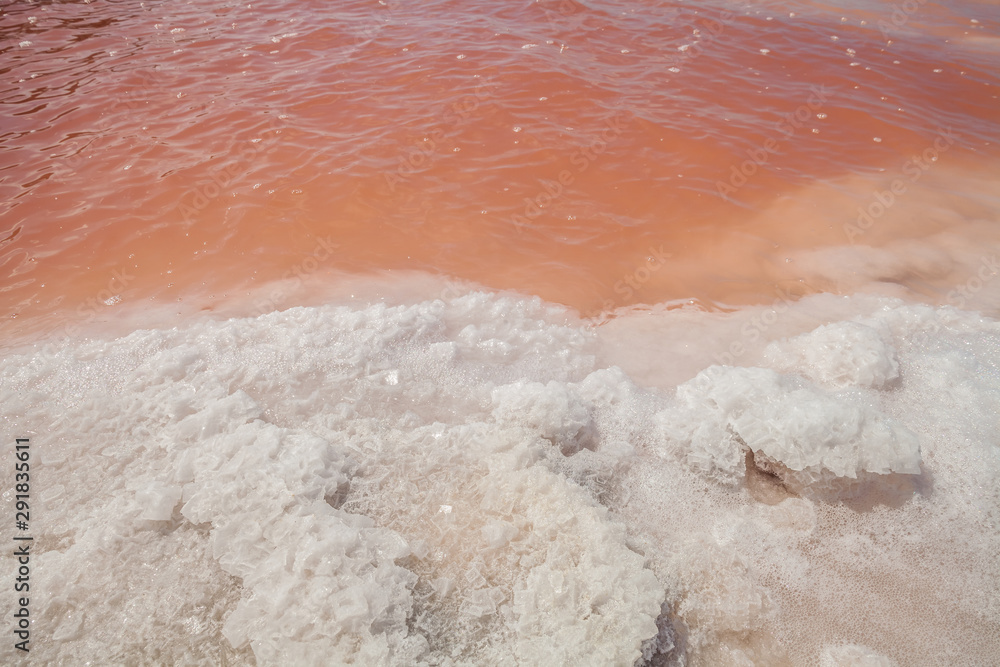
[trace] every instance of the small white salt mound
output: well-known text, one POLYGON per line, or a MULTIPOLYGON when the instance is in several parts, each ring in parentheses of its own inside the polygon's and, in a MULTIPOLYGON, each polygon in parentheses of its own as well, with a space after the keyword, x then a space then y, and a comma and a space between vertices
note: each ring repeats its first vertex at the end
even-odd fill
POLYGON ((867 406, 855 393, 829 393, 803 379, 760 368, 740 368, 713 366, 677 388, 675 404, 657 415, 658 424, 668 447, 679 453, 691 467, 716 480, 734 485, 744 477, 746 449, 753 451, 759 466, 798 486, 823 488, 838 478, 853 480, 863 473, 883 475, 891 473, 919 474, 921 460, 918 436, 867 406))
POLYGON ((525 564, 531 566, 525 577, 515 585, 512 605, 517 627, 517 663, 524 664, 554 665, 559 664, 628 665, 639 658, 642 642, 657 635, 656 621, 664 595, 662 587, 651 572, 644 568, 644 558, 625 547, 625 527, 607 520, 607 510, 585 499, 583 490, 567 483, 536 465, 497 487, 499 491, 492 499, 494 512, 509 506, 529 520, 524 528, 531 532, 521 538, 525 564))
POLYGON ((136 492, 136 500, 144 509, 141 519, 162 521, 169 520, 182 494, 182 488, 178 485, 165 485, 158 483, 154 483, 136 492))
POLYGON ((868 325, 856 322, 844 321, 821 326, 811 332, 769 344, 764 353, 765 358, 775 370, 788 373, 792 372, 800 374, 821 385, 837 388, 853 386, 880 388, 899 377, 899 367, 895 349, 886 339, 888 334, 868 325))
POLYGON ((392 530, 377 527, 368 519, 337 510, 323 500, 345 481, 346 460, 328 443, 319 438, 279 428, 258 420, 202 442, 193 462, 194 480, 186 486, 183 515, 194 524, 211 523, 212 554, 227 572, 242 578, 245 595, 222 627, 225 636, 235 648, 250 643, 259 664, 343 664, 360 659, 371 664, 414 664, 427 648, 426 638, 407 632, 406 621, 412 606, 410 590, 417 577, 394 562, 410 553, 406 541, 392 530))
POLYGON ((451 427, 438 424, 388 436, 361 473, 352 478, 352 489, 343 508, 391 524, 412 544, 413 554, 407 567, 418 576, 411 629, 431 639, 430 655, 448 654, 460 664, 631 664, 640 654, 643 642, 659 634, 655 621, 665 594, 653 574, 644 567, 644 558, 627 548, 624 527, 609 520, 608 512, 583 489, 539 464, 549 455, 562 457, 551 445, 523 425, 500 426, 478 423, 451 427))
POLYGON ((562 383, 551 381, 547 384, 520 382, 496 388, 492 393, 494 405, 493 416, 502 424, 521 424, 538 431, 541 436, 559 447, 564 454, 571 454, 587 446, 591 438, 592 425, 590 411, 577 392, 562 383))
POLYGON ((897 663, 891 659, 881 655, 862 645, 843 645, 845 646, 830 647, 826 648, 821 655, 820 667, 897 667, 897 663))

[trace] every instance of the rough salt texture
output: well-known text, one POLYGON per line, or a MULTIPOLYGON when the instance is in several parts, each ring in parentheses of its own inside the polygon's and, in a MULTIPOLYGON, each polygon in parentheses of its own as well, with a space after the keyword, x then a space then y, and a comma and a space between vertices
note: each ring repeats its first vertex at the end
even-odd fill
POLYGON ((773 342, 765 349, 765 357, 773 367, 787 372, 798 370, 806 377, 821 385, 836 388, 841 388, 853 386, 879 388, 886 386, 899 377, 899 367, 894 347, 887 340, 887 328, 849 321, 820 326, 811 332, 780 341, 773 342))
MULTIPOLYGON (((1000 661, 1000 484, 1000 366, 1000 324, 978 315, 875 298, 809 298, 788 307, 786 322, 804 322, 835 305, 841 321, 784 327, 756 368, 710 367, 678 387, 642 388, 623 369, 597 367, 596 328, 538 300, 477 293, 403 306, 298 308, 253 319, 195 322, 178 329, 138 331, 122 339, 65 342, 6 357, 0 365, 0 438, 32 438, 32 663, 61 664, 656 665, 994 664, 1000 661)), ((667 311, 658 323, 667 337, 693 326, 709 332, 724 314, 667 311)), ((14 487, 3 490, 4 515, 13 520, 14 487)), ((15 562, 0 560, 0 580, 13 581, 15 562)), ((15 665, 20 657, 0 644, 0 662, 15 665)), ((614 331, 627 333, 632 316, 624 312, 614 331)), ((10 619, 12 596, 2 596, 0 613, 10 619)))
POLYGON ((822 653, 821 662, 821 667, 898 667, 896 662, 871 650, 865 646, 855 645, 847 645, 828 648, 822 653))
POLYGON ((891 473, 916 474, 920 472, 920 442, 915 434, 867 406, 859 396, 849 393, 830 393, 797 376, 781 375, 769 369, 720 367, 714 365, 677 389, 675 404, 657 415, 657 420, 667 446, 679 446, 687 463, 693 468, 719 481, 733 483, 742 479, 744 472, 744 455, 747 448, 760 458, 795 473, 808 484, 828 482, 832 478, 855 479, 864 472, 885 475, 891 473))
POLYGON ((203 662, 251 657, 261 664, 632 664, 655 636, 665 592, 640 555, 628 548, 624 529, 585 487, 565 477, 560 460, 580 448, 590 410, 566 379, 584 378, 591 363, 582 329, 552 323, 564 315, 535 302, 473 295, 446 305, 439 301, 392 309, 299 309, 251 320, 207 323, 185 331, 140 331, 122 340, 53 348, 6 366, 2 397, 17 419, 16 433, 32 435, 40 462, 36 489, 60 488, 40 510, 37 576, 42 593, 35 598, 37 659, 71 662, 91 654, 117 630, 106 622, 122 613, 142 614, 143 639, 153 646, 134 655, 170 662, 190 658, 190 638, 218 648, 201 654, 203 662), (187 608, 201 604, 214 613, 197 615, 198 634, 159 611, 149 596, 159 589, 139 581, 117 591, 113 569, 138 567, 131 554, 139 543, 166 544, 181 534, 193 540, 201 559, 188 565, 199 577, 152 562, 187 608), (554 348, 571 357, 556 365, 548 360, 554 348), (548 383, 521 381, 525 375, 548 383))

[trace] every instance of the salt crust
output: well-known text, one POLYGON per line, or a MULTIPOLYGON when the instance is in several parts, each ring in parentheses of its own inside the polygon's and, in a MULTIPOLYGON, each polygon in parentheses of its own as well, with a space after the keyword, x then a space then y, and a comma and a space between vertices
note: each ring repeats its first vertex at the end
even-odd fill
POLYGON ((915 434, 866 406, 861 396, 847 392, 830 393, 797 376, 781 375, 770 369, 711 367, 677 389, 675 404, 657 415, 657 421, 667 443, 682 443, 686 461, 693 468, 723 483, 737 483, 744 475, 744 452, 749 448, 760 460, 780 464, 779 475, 798 482, 798 486, 828 485, 832 478, 856 479, 865 472, 883 475, 891 473, 919 474, 920 470, 919 440, 915 434))
POLYGON ((821 659, 821 667, 897 667, 897 663, 890 659, 877 653, 862 645, 844 645, 846 646, 829 647, 823 651, 821 659))
MULTIPOLYGON (((118 341, 80 341, 6 359, 0 370, 3 438, 31 435, 37 462, 38 516, 33 572, 36 660, 66 664, 106 658, 112 663, 407 664, 784 664, 787 650, 807 664, 887 664, 910 649, 849 622, 854 609, 834 604, 838 628, 854 628, 850 636, 815 634, 807 617, 781 617, 783 607, 798 609, 837 572, 896 572, 916 539, 920 558, 907 567, 928 582, 936 580, 937 534, 959 534, 969 561, 957 606, 975 628, 997 625, 995 586, 982 555, 996 552, 997 496, 970 494, 967 488, 994 488, 1000 462, 983 415, 995 414, 1000 388, 977 375, 998 325, 977 316, 885 300, 873 314, 772 343, 763 368, 712 367, 671 392, 642 390, 617 368, 595 369, 593 332, 564 311, 533 300, 474 293, 451 300, 391 308, 301 308, 250 319, 200 323, 183 329, 140 331, 118 341), (935 476, 934 496, 856 519, 846 510, 793 496, 771 507, 739 495, 746 448, 800 494, 845 480, 922 473, 917 432, 944 433, 967 445, 955 449, 948 438, 924 441, 935 476), (892 512, 918 512, 920 520, 897 526, 892 512), (978 418, 955 422, 956 400, 978 418), (882 547, 875 548, 866 521, 878 527, 882 547)), ((951 625, 939 629, 938 646, 953 664, 966 664, 951 625)), ((927 652, 926 632, 910 639, 927 652)), ((918 613, 903 603, 900 618, 918 613)), ((0 576, 13 576, 9 558, 0 576)))
POLYGON ((787 371, 799 370, 803 376, 818 384, 832 388, 857 387, 883 388, 899 377, 899 369, 895 350, 888 341, 888 328, 884 325, 876 327, 854 321, 844 321, 821 326, 811 332, 785 340, 772 342, 765 350, 764 354, 771 367, 787 371))
MULTIPOLYGON (((40 540, 37 573, 41 588, 66 587, 61 596, 38 595, 33 614, 60 622, 38 627, 38 655, 58 662, 99 654, 103 618, 143 590, 115 591, 112 578, 104 595, 79 583, 88 570, 139 567, 134 561, 117 559, 150 535, 199 534, 207 570, 241 581, 239 602, 221 618, 205 619, 208 640, 251 649, 258 664, 556 664, 631 665, 660 630, 655 623, 666 594, 639 554, 627 548, 625 531, 586 489, 559 473, 549 459, 577 449, 590 418, 588 404, 567 380, 584 378, 592 363, 581 326, 561 326, 566 314, 539 303, 477 294, 446 304, 439 301, 404 307, 296 309, 251 320, 209 323, 190 330, 140 331, 113 343, 94 341, 40 352, 4 365, 2 399, 15 416, 15 432, 35 434, 39 455, 56 462, 36 488, 61 484, 65 491, 39 512, 49 540, 40 540), (515 378, 528 376, 548 382, 525 385, 515 378), (532 403, 531 414, 513 414, 532 403)), ((159 645, 160 660, 178 658, 189 637, 154 610, 144 609, 155 620, 146 639, 159 645)), ((173 586, 186 589, 182 573, 173 586)))

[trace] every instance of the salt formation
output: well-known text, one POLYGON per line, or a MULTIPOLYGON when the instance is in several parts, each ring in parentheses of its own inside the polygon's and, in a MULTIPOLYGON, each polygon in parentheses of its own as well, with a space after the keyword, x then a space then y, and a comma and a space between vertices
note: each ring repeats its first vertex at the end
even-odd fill
POLYGON ((743 479, 745 452, 753 452, 757 466, 774 473, 803 492, 835 488, 835 480, 855 480, 868 474, 885 475, 891 473, 919 474, 920 470, 919 441, 915 434, 874 412, 853 394, 830 394, 795 376, 784 376, 763 368, 730 368, 714 366, 677 388, 676 405, 657 415, 667 446, 681 452, 690 466, 721 482, 732 483, 743 479))
POLYGON ((772 367, 786 371, 797 371, 818 384, 834 388, 855 387, 882 388, 898 378, 899 372, 895 349, 886 340, 887 333, 872 326, 857 322, 847 321, 821 326, 811 332, 786 340, 773 342, 765 349, 765 356, 772 367))
MULTIPOLYGON (((52 533, 63 535, 58 547, 39 554, 38 575, 51 581, 60 570, 96 566, 138 535, 198 530, 214 570, 239 580, 240 596, 223 615, 205 619, 208 641, 250 650, 258 664, 630 664, 651 651, 665 592, 640 555, 628 547, 625 528, 586 489, 561 473, 559 460, 590 443, 589 404, 568 380, 583 377, 590 363, 581 329, 551 324, 561 314, 536 303, 472 295, 449 305, 439 301, 392 309, 298 309, 253 320, 208 323, 187 331, 141 331, 117 342, 48 350, 31 361, 7 367, 3 396, 24 429, 35 434, 47 458, 58 452, 48 479, 62 481, 66 494, 39 513, 52 533), (565 363, 547 363, 554 350, 576 355, 565 363), (529 374, 548 383, 511 381, 529 374)), ((96 592, 69 585, 64 596, 39 596, 38 616, 61 628, 76 610, 92 609, 96 592)), ((96 649, 97 634, 81 631, 39 641, 39 653, 64 661, 96 649)), ((176 656, 186 634, 161 617, 157 656, 176 656)), ((124 622, 134 609, 117 604, 87 618, 91 623, 124 622)), ((173 594, 183 596, 186 582, 178 575, 173 594)), ((126 557, 115 566, 137 567, 126 557)))
MULTIPOLYGON (((468 665, 790 665, 991 664, 1000 659, 1000 507, 998 442, 1000 325, 982 316, 875 297, 810 297, 794 304, 746 367, 712 366, 676 386, 642 387, 620 368, 601 366, 596 327, 535 299, 474 293, 398 306, 298 308, 255 318, 196 322, 172 330, 142 330, 120 339, 64 342, 8 355, 0 368, 1 436, 32 438, 35 542, 32 562, 33 661, 53 663, 468 665), (816 311, 841 313, 840 321, 809 322, 816 311)), ((665 311, 657 325, 665 338, 687 329, 737 331, 751 309, 730 314, 665 311)), ((643 314, 623 312, 614 330, 625 347, 630 325, 649 336, 643 314)), ((0 661, 12 664, 19 657, 0 645, 0 661)), ((3 559, 0 576, 11 580, 13 560, 3 559)))

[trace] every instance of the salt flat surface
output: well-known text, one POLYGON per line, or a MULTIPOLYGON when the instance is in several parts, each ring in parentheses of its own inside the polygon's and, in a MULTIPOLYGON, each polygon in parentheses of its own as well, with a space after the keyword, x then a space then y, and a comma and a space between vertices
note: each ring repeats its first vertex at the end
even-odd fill
MULTIPOLYGON (((715 344, 763 310, 624 312, 603 326, 538 300, 480 291, 395 306, 329 305, 60 343, 8 355, 0 369, 3 438, 31 437, 34 450, 33 661, 52 663, 471 665, 787 664, 792 665, 989 664, 1000 659, 1000 438, 1000 324, 982 315, 874 296, 806 298, 787 307, 779 321, 727 366, 711 362, 715 344), (669 372, 669 356, 671 346, 689 351, 669 372), (819 310, 834 321, 810 319, 819 310)), ((9 643, 0 647, 5 662, 16 658, 9 643)), ((0 577, 12 576, 14 562, 7 558, 0 577)))

